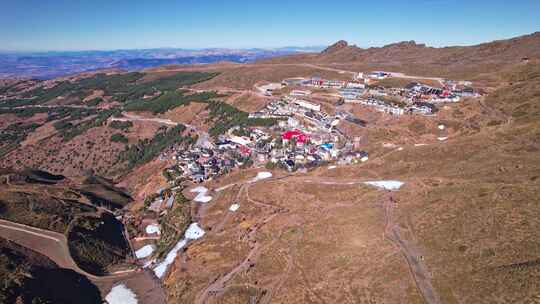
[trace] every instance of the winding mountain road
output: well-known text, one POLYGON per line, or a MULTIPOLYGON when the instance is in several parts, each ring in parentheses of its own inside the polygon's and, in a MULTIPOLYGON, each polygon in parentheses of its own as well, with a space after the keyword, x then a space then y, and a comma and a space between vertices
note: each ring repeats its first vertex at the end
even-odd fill
POLYGON ((64 268, 71 269, 95 281, 101 281, 108 280, 112 277, 117 277, 136 271, 130 270, 119 271, 106 276, 96 276, 85 271, 78 266, 71 256, 66 236, 63 234, 30 226, 0 219, 0 236, 46 256, 56 263, 59 267, 64 268))

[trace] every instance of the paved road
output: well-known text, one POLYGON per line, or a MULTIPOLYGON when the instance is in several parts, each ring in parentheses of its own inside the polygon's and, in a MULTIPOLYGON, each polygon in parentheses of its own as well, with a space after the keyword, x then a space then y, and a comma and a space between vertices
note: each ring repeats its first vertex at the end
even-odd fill
POLYGON ((0 237, 10 240, 20 245, 31 249, 48 257, 61 267, 71 269, 95 281, 105 280, 109 277, 115 277, 135 271, 133 270, 128 270, 116 272, 108 276, 96 276, 85 271, 78 266, 72 258, 70 254, 67 239, 64 234, 29 226, 0 219, 0 237))
POLYGON ((66 237, 62 234, 25 225, 4 220, 0 220, 0 237, 6 238, 20 245, 31 249, 48 257, 61 267, 71 269, 92 279, 99 279, 99 277, 90 274, 79 268, 70 255, 66 237))

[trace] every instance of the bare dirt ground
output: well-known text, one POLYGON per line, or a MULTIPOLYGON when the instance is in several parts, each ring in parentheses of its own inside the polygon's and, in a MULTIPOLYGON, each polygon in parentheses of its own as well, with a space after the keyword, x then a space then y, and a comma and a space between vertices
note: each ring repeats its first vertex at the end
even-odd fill
POLYGON ((225 101, 231 104, 239 109, 243 111, 250 112, 258 111, 265 107, 269 100, 269 98, 262 97, 253 92, 248 91, 239 93, 233 95, 225 101))
POLYGON ((175 108, 159 116, 161 117, 178 123, 187 124, 192 124, 201 121, 199 114, 206 109, 207 105, 203 103, 197 103, 193 102, 188 105, 175 108))
POLYGON ((162 188, 168 185, 166 179, 161 173, 164 169, 173 164, 171 161, 163 161, 157 159, 138 167, 124 177, 122 181, 117 186, 128 189, 136 201, 142 202, 147 195, 152 194, 158 189, 162 188))

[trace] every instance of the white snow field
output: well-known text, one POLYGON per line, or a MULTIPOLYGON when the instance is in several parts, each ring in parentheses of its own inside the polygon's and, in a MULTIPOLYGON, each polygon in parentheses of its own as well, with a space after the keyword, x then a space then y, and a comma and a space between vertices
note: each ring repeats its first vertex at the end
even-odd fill
POLYGON ((168 268, 169 265, 173 263, 177 255, 178 251, 184 247, 187 243, 187 239, 181 239, 175 246, 167 255, 164 260, 160 263, 154 268, 154 272, 158 278, 162 278, 166 272, 168 268))
POLYGON ((128 288, 123 284, 119 284, 121 285, 114 286, 104 299, 110 304, 136 304, 139 302, 138 301, 134 292, 128 288))
POLYGON ((389 190, 398 190, 404 183, 399 181, 391 180, 382 180, 380 181, 372 181, 364 182, 364 184, 376 187, 380 189, 389 190))
POLYGON ((153 253, 154 249, 154 246, 150 245, 146 245, 135 251, 135 254, 138 259, 140 259, 145 258, 149 256, 153 253))
POLYGON ((206 194, 208 191, 207 187, 199 186, 190 190, 190 192, 197 193, 197 195, 194 199, 195 202, 206 203, 212 200, 212 198, 211 196, 207 196, 206 194))
POLYGON ((185 237, 186 239, 195 240, 201 238, 205 233, 205 231, 201 228, 199 227, 198 223, 192 223, 188 228, 185 233, 185 237))
POLYGON ((160 263, 154 268, 154 272, 158 278, 162 278, 165 274, 168 268, 174 261, 177 256, 178 252, 187 244, 188 240, 193 240, 201 238, 205 233, 203 229, 199 227, 198 223, 192 223, 188 228, 185 233, 184 238, 178 242, 174 248, 168 253, 164 260, 160 263))
POLYGON ((264 179, 266 179, 272 177, 272 173, 270 172, 258 172, 256 177, 251 181, 255 182, 264 179))

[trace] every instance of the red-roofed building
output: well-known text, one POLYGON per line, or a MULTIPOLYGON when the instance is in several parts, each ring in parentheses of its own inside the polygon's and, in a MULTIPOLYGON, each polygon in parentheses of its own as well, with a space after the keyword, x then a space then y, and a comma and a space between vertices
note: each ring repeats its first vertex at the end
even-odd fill
POLYGON ((297 143, 302 144, 306 143, 308 139, 308 136, 302 132, 298 130, 291 130, 287 131, 282 134, 282 138, 284 141, 288 141, 292 138, 294 138, 295 139, 297 143))
POLYGON ((247 147, 243 145, 239 145, 239 149, 241 154, 244 156, 249 156, 251 154, 251 150, 247 147))

